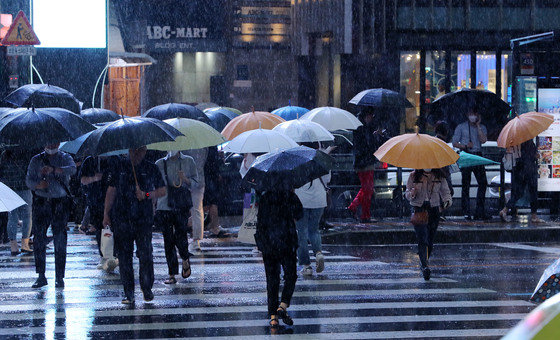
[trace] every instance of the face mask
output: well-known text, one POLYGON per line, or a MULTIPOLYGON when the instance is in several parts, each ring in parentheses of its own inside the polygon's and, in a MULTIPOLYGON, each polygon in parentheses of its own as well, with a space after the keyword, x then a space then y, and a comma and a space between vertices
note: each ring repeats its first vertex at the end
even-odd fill
POLYGON ((51 149, 47 148, 45 148, 45 152, 49 155, 53 155, 57 153, 58 152, 58 148, 51 149))
POLYGON ((171 157, 177 156, 180 152, 181 151, 168 151, 168 156, 171 157))
POLYGON ((468 117, 470 122, 475 123, 477 121, 478 117, 475 115, 469 115, 469 117, 468 117))
POLYGON ((426 172, 430 172, 433 170, 431 169, 423 169, 425 173, 426 172))

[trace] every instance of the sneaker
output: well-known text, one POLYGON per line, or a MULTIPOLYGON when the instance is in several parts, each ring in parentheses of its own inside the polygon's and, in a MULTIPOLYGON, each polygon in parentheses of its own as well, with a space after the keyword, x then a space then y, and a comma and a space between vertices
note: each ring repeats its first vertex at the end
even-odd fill
POLYGON ((102 257, 100 260, 99 264, 97 265, 97 269, 104 269, 107 261, 107 259, 102 257))
POLYGON ((135 303, 135 302, 134 298, 126 297, 121 301, 123 303, 121 304, 131 305, 135 303))
POLYGON ((301 274, 304 276, 309 276, 313 275, 313 270, 311 266, 310 265, 306 265, 301 271, 301 274))
POLYGON ((109 273, 113 272, 116 267, 117 267, 118 263, 116 259, 108 259, 106 262, 106 266, 105 270, 109 273))
POLYGON ((321 273, 324 269, 324 256, 321 252, 317 252, 316 257, 315 255, 316 261, 316 271, 317 273, 321 273))
POLYGON ((32 288, 37 289, 35 288, 40 288, 47 285, 48 283, 46 277, 42 276, 36 280, 32 286, 32 288))
POLYGON ((189 245, 188 249, 191 254, 196 255, 200 255, 202 252, 199 241, 197 240, 193 240, 189 245))
POLYGON ((149 302, 153 300, 154 299, 154 295, 150 288, 147 290, 143 291, 144 301, 149 302))

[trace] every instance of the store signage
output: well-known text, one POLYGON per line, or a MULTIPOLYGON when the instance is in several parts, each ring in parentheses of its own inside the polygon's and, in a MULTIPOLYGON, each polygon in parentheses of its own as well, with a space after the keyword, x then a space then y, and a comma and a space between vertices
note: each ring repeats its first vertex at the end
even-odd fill
POLYGON ((241 25, 241 34, 264 35, 284 35, 288 33, 288 29, 286 24, 277 23, 265 24, 243 23, 241 25))
POLYGON ((534 58, 532 53, 521 53, 520 56, 520 74, 523 75, 533 75, 534 73, 534 58))
POLYGON ((537 137, 537 146, 539 155, 538 184, 538 190, 550 192, 553 191, 560 191, 560 99, 560 88, 539 88, 537 93, 538 97, 538 111, 550 114, 554 116, 554 121, 551 126, 537 137))
POLYGON ((208 28, 204 27, 180 27, 174 28, 170 26, 147 26, 147 33, 148 39, 159 39, 182 38, 188 39, 191 38, 200 38, 205 39, 207 36, 208 28))
POLYGON ((246 7, 241 7, 241 15, 244 16, 267 17, 290 17, 291 13, 291 7, 258 7, 248 6, 246 7))
POLYGON ((28 45, 10 45, 8 46, 7 47, 7 55, 10 56, 32 56, 36 55, 36 49, 34 46, 28 45))
POLYGON ((23 11, 19 11, 16 17, 13 21, 10 27, 5 36, 0 43, 3 45, 39 45, 40 42, 32 28, 23 11))

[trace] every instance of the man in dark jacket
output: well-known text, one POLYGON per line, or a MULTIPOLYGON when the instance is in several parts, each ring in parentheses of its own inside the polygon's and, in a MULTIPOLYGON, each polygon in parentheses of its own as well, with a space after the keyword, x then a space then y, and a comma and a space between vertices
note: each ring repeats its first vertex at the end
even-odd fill
POLYGON ((374 115, 372 111, 363 111, 357 117, 364 123, 354 133, 353 138, 354 168, 357 173, 360 180, 361 188, 351 204, 347 209, 356 217, 358 206, 361 207, 360 221, 366 223, 371 221, 371 199, 374 192, 374 168, 376 160, 373 154, 386 139, 385 131, 380 129, 375 129, 374 122, 374 115))

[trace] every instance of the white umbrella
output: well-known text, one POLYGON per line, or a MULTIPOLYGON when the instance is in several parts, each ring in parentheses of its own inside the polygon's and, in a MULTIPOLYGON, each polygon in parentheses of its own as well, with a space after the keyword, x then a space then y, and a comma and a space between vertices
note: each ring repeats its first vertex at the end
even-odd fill
POLYGON ((1 182, 0 183, 0 212, 8 212, 13 210, 23 205, 28 204, 10 188, 1 182))
POLYGON ((298 119, 303 120, 310 120, 321 125, 330 131, 345 129, 354 130, 363 125, 354 115, 347 111, 334 107, 320 107, 312 110, 298 119))
POLYGON ((298 119, 287 121, 278 125, 271 130, 283 133, 291 138, 296 142, 300 143, 305 142, 311 142, 330 141, 334 140, 334 136, 329 131, 319 124, 309 120, 301 120, 298 119))
POLYGON ((246 131, 234 138, 222 149, 227 152, 242 153, 266 153, 282 149, 286 149, 298 146, 296 142, 289 137, 282 133, 275 131, 263 129, 256 129, 254 130, 246 131))

